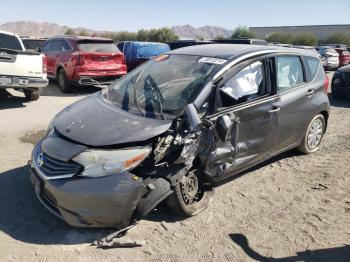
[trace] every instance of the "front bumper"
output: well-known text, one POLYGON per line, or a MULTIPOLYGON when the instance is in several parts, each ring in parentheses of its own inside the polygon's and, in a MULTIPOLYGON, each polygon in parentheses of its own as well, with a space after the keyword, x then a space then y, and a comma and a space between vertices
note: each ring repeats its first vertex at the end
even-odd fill
MULTIPOLYGON (((114 175, 97 178, 91 178, 75 177, 69 178, 48 180, 41 176, 40 167, 37 165, 35 157, 32 157, 32 162, 30 172, 31 180, 35 188, 35 191, 41 203, 53 214, 67 222, 69 225, 81 227, 109 227, 122 228, 128 226, 138 203, 145 194, 147 190, 142 180, 127 172, 118 175, 114 175)), ((38 150, 39 145, 34 150, 38 150)))
POLYGON ((16 76, 11 77, 9 76, 5 76, 12 79, 12 83, 0 84, 0 88, 21 88, 26 89, 37 90, 47 86, 49 82, 47 79, 39 78, 32 78, 16 76))

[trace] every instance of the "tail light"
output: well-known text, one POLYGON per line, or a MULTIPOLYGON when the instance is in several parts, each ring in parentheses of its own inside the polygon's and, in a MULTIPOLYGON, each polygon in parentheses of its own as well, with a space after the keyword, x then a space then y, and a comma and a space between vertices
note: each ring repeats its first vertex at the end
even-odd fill
POLYGON ((46 74, 47 72, 47 58, 44 54, 42 57, 42 74, 46 74))
POLYGON ((117 63, 122 64, 126 64, 125 56, 122 54, 117 54, 113 56, 113 60, 117 63))
POLYGON ((325 92, 327 93, 328 92, 329 80, 329 79, 326 73, 325 72, 324 86, 325 92))

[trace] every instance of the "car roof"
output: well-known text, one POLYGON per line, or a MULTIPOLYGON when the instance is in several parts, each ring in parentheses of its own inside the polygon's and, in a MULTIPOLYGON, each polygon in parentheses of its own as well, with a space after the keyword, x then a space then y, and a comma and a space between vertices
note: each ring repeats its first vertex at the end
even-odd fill
POLYGON ((225 59, 230 59, 239 56, 243 54, 247 54, 256 52, 261 51, 266 51, 286 53, 296 53, 302 55, 315 56, 315 54, 305 49, 288 48, 276 46, 258 45, 234 44, 208 44, 204 45, 200 45, 192 46, 176 49, 172 51, 168 52, 168 54, 193 55, 209 57, 213 57, 225 59))
POLYGON ((79 41, 89 40, 90 41, 109 41, 113 42, 113 40, 111 39, 99 37, 85 36, 66 35, 65 35, 61 35, 57 36, 54 36, 47 39, 47 40, 58 39, 67 39, 79 41))
POLYGON ((18 37, 16 34, 11 32, 5 31, 0 30, 0 33, 3 34, 14 36, 17 36, 18 37))

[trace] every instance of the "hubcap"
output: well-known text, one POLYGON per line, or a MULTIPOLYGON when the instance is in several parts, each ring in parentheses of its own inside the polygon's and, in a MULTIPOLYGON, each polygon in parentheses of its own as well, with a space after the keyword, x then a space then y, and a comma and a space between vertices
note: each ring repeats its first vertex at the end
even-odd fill
POLYGON ((181 191, 184 202, 188 205, 192 204, 196 201, 198 201, 198 191, 199 187, 198 182, 198 178, 193 174, 191 173, 186 176, 185 175, 180 183, 181 191))
POLYGON ((319 119, 315 119, 312 123, 307 135, 307 143, 310 149, 313 149, 317 147, 320 143, 322 137, 323 131, 323 122, 319 119))

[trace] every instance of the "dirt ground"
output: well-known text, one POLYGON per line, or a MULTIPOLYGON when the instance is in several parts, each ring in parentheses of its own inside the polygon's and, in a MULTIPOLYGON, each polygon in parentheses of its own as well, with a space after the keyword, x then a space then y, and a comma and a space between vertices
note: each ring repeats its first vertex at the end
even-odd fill
POLYGON ((328 131, 323 141, 321 150, 311 155, 301 155, 293 151, 288 152, 262 164, 228 183, 218 188, 209 208, 195 217, 184 219, 174 215, 165 207, 161 206, 142 221, 125 236, 123 242, 136 241, 141 247, 127 248, 97 249, 89 245, 94 240, 103 236, 112 231, 104 230, 78 229, 68 226, 45 210, 38 201, 29 180, 27 162, 30 158, 33 145, 54 115, 69 104, 96 90, 79 89, 77 94, 62 95, 52 83, 38 101, 27 103, 22 94, 14 91, 0 92, 0 261, 152 261, 156 262, 203 261, 350 261, 350 99, 339 101, 330 101, 332 105, 328 131))

